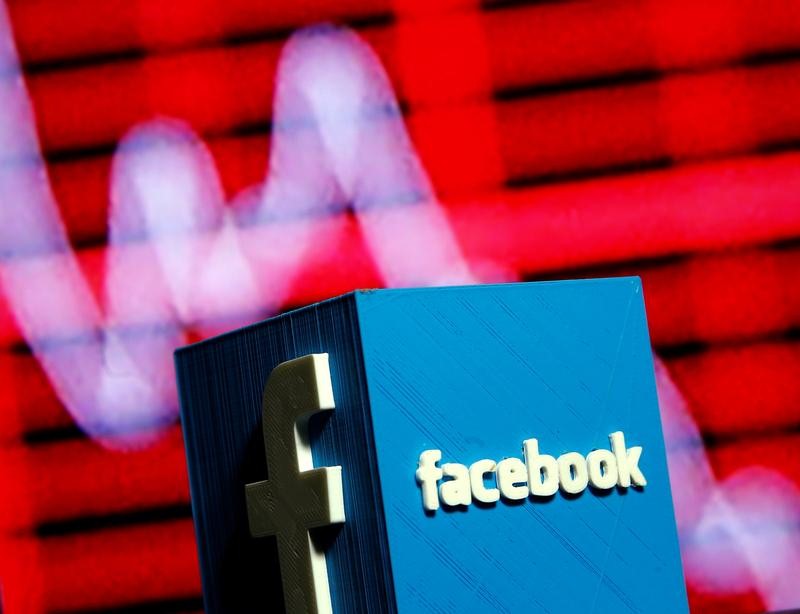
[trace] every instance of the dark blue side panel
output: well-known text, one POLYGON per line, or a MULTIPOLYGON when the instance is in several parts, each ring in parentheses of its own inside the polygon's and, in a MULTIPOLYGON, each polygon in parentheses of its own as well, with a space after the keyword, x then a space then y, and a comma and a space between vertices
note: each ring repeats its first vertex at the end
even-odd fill
POLYGON ((312 447, 315 466, 342 465, 347 523, 317 536, 330 546, 327 557, 334 611, 392 612, 395 608, 385 537, 377 472, 370 470, 375 464, 371 422, 366 392, 354 299, 349 295, 284 315, 177 351, 175 358, 188 460, 193 509, 201 563, 206 611, 212 613, 281 611, 282 596, 275 538, 253 539, 249 536, 244 491, 244 484, 268 478, 260 422, 263 388, 268 375, 278 363, 311 353, 329 353, 336 410, 312 425, 312 447))

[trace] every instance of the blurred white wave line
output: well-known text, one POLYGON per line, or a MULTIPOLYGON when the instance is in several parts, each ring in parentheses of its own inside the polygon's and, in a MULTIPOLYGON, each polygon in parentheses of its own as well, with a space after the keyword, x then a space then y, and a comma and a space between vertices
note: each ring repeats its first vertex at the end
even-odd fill
MULTIPOLYGON (((108 447, 127 448, 145 445, 175 419, 177 409, 171 351, 184 342, 183 326, 214 332, 243 322, 225 321, 225 314, 262 312, 267 316, 280 308, 309 250, 336 249, 336 224, 314 233, 308 214, 345 201, 352 208, 385 285, 394 286, 476 282, 407 133, 392 87, 378 58, 358 37, 346 30, 323 26, 301 31, 288 41, 278 66, 271 154, 264 182, 245 191, 231 204, 226 203, 217 170, 205 144, 182 122, 166 118, 149 119, 132 128, 120 143, 111 166, 109 243, 102 301, 96 297, 77 261, 50 186, 6 8, 0 9, 0 73, 16 77, 2 80, 0 92, 0 282, 24 336, 67 410, 87 433, 108 447), (146 335, 124 335, 118 331, 137 322, 173 322, 146 335), (48 343, 55 333, 88 332, 72 343, 48 343)), ((739 472, 718 485, 686 403, 657 357, 656 370, 677 520, 684 540, 703 547, 682 549, 689 582, 720 595, 755 588, 771 608, 800 604, 800 591, 782 572, 800 566, 798 544, 756 540, 748 530, 754 522, 770 525, 783 521, 797 524, 800 498, 783 477, 773 471, 739 472), (724 551, 714 548, 712 536, 721 531, 731 536, 724 551), (766 483, 774 486, 768 498, 760 487, 766 483)))
POLYGON ((261 312, 265 316, 279 310, 309 249, 336 249, 335 227, 313 235, 309 212, 324 214, 330 203, 347 202, 355 214, 369 251, 386 286, 474 283, 474 278, 409 139, 389 80, 373 51, 350 31, 324 26, 296 33, 285 46, 277 70, 272 146, 264 183, 243 192, 231 206, 227 206, 216 167, 205 144, 183 122, 165 118, 149 119, 132 128, 119 144, 112 163, 107 261, 103 301, 98 301, 79 267, 49 184, 36 133, 35 120, 16 52, 6 10, 0 18, 0 70, 18 78, 5 81, 0 92, 0 159, 26 159, 34 164, 5 164, 0 169, 2 284, 23 333, 58 395, 82 429, 106 445, 116 447, 143 445, 175 418, 177 408, 171 352, 185 341, 181 328, 190 326, 210 334, 243 322, 224 321, 225 314, 261 312), (175 322, 149 335, 121 335, 118 331, 135 322, 175 322), (90 331, 76 343, 46 343, 55 332, 90 331))

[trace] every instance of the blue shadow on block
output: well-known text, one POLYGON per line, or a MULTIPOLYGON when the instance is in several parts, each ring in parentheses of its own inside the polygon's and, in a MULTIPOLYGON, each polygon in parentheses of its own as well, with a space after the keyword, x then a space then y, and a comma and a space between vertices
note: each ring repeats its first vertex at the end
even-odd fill
POLYGON ((262 395, 267 376, 278 363, 312 353, 328 353, 336 408, 329 418, 312 425, 312 448, 315 467, 341 465, 346 522, 317 536, 325 545, 333 612, 686 612, 687 608, 641 288, 638 278, 613 279, 425 289, 360 291, 293 312, 178 350, 176 362, 206 609, 209 613, 275 611, 283 599, 275 539, 249 537, 244 485, 268 478, 260 423, 262 395), (583 492, 449 507, 426 512, 415 473, 422 450, 441 449, 442 463, 523 457, 522 441, 537 437, 541 452, 554 456, 609 447, 609 433, 623 430, 628 446, 642 446, 640 465, 648 481, 644 488, 587 489, 583 492))

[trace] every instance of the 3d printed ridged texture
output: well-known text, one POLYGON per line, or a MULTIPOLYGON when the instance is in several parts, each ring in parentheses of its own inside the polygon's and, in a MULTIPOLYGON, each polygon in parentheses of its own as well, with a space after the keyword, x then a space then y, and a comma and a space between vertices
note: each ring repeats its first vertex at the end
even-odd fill
POLYGON ((317 536, 330 544, 327 554, 333 612, 394 612, 395 608, 378 477, 371 469, 376 463, 353 294, 327 301, 176 351, 176 363, 189 468, 194 518, 199 546, 206 612, 215 613, 282 611, 282 596, 275 538, 252 539, 248 531, 244 484, 268 478, 261 425, 262 395, 267 376, 278 363, 310 353, 328 352, 336 409, 323 421, 313 419, 310 426, 315 466, 345 466, 344 494, 347 523, 317 536))

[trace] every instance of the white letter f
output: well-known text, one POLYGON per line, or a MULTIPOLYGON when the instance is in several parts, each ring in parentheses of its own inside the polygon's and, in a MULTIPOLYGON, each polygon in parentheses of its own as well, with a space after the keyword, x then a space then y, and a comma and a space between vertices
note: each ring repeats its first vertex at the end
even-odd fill
POLYGON ((335 408, 327 354, 313 354, 279 364, 271 373, 265 386, 263 400, 263 431, 269 476, 269 480, 245 485, 250 534, 255 537, 277 535, 286 613, 291 614, 330 614, 332 607, 324 552, 320 551, 311 539, 308 530, 345 521, 341 466, 314 468, 308 434, 308 420, 313 413, 335 408))
POLYGON ((439 509, 439 500, 437 486, 437 482, 443 477, 443 470, 435 464, 441 460, 442 454, 440 450, 425 450, 420 455, 418 468, 416 472, 416 477, 422 488, 423 505, 426 510, 433 511, 439 509))

